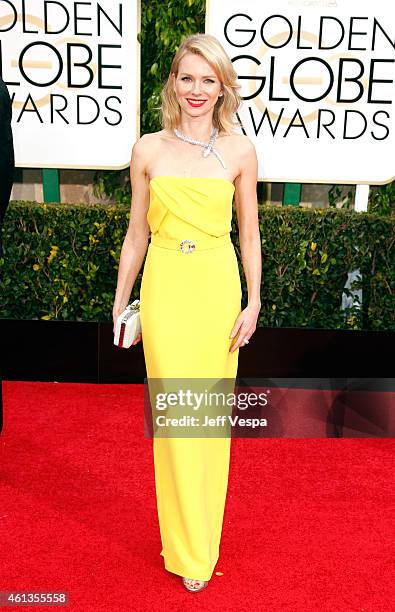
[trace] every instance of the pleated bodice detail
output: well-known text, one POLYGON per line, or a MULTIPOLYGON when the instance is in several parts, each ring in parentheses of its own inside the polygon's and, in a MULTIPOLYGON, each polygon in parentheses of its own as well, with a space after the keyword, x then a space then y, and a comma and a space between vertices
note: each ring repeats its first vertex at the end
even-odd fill
POLYGON ((189 238, 200 237, 202 233, 217 237, 230 233, 231 229, 233 195, 235 190, 233 183, 227 179, 214 177, 195 177, 157 176, 150 180, 150 203, 147 218, 151 233, 170 238, 183 238, 187 230, 189 238))

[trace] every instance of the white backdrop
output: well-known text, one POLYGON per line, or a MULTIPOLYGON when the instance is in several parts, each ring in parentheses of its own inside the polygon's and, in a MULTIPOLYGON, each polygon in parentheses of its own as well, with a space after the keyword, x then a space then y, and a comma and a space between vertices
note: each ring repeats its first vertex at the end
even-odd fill
POLYGON ((13 128, 17 166, 48 168, 124 168, 129 164, 132 146, 139 134, 140 51, 137 36, 140 26, 139 2, 135 0, 101 0, 97 2, 77 3, 72 0, 47 1, 41 0, 0 0, 0 60, 3 78, 13 99, 13 128))
POLYGON ((259 161, 259 178, 264 181, 310 183, 372 184, 387 183, 395 179, 395 84, 395 23, 393 2, 386 0, 318 0, 314 1, 296 0, 246 0, 241 3, 236 0, 208 0, 205 31, 217 37, 231 58, 238 74, 241 94, 246 97, 238 114, 245 132, 255 144, 259 161))

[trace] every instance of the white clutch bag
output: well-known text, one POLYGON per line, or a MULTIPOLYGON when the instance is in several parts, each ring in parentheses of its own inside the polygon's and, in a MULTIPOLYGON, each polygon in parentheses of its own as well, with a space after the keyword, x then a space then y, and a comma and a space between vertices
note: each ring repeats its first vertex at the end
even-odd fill
POLYGON ((140 314, 140 300, 135 300, 130 304, 126 308, 117 318, 114 331, 114 344, 121 348, 129 348, 138 335, 141 331, 140 314))

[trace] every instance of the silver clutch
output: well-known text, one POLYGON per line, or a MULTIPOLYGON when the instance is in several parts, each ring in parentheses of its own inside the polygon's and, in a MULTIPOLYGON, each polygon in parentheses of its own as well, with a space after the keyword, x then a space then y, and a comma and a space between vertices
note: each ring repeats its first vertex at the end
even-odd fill
POLYGON ((141 332, 140 313, 140 300, 135 300, 130 304, 126 308, 117 318, 114 331, 114 344, 121 348, 129 348, 137 337, 141 332))

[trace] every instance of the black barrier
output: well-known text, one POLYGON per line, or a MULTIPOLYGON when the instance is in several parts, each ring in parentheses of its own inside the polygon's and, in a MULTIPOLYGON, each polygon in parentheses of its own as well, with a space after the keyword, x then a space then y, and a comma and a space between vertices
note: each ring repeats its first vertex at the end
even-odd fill
MULTIPOLYGON (((395 382, 393 364, 387 356, 391 354, 395 339, 395 332, 386 332, 258 327, 248 347, 240 348, 237 380, 244 386, 264 382, 269 389, 281 389, 282 403, 277 401, 276 421, 271 423, 272 429, 262 428, 258 437, 391 437, 395 434, 393 421, 395 382), (304 390, 305 396, 300 395, 297 390, 304 390)), ((1 350, 0 373, 1 380, 144 384, 147 377, 142 342, 126 350, 113 345, 113 323, 23 320, 0 320, 1 350)), ((238 437, 234 430, 232 436, 238 437)))

